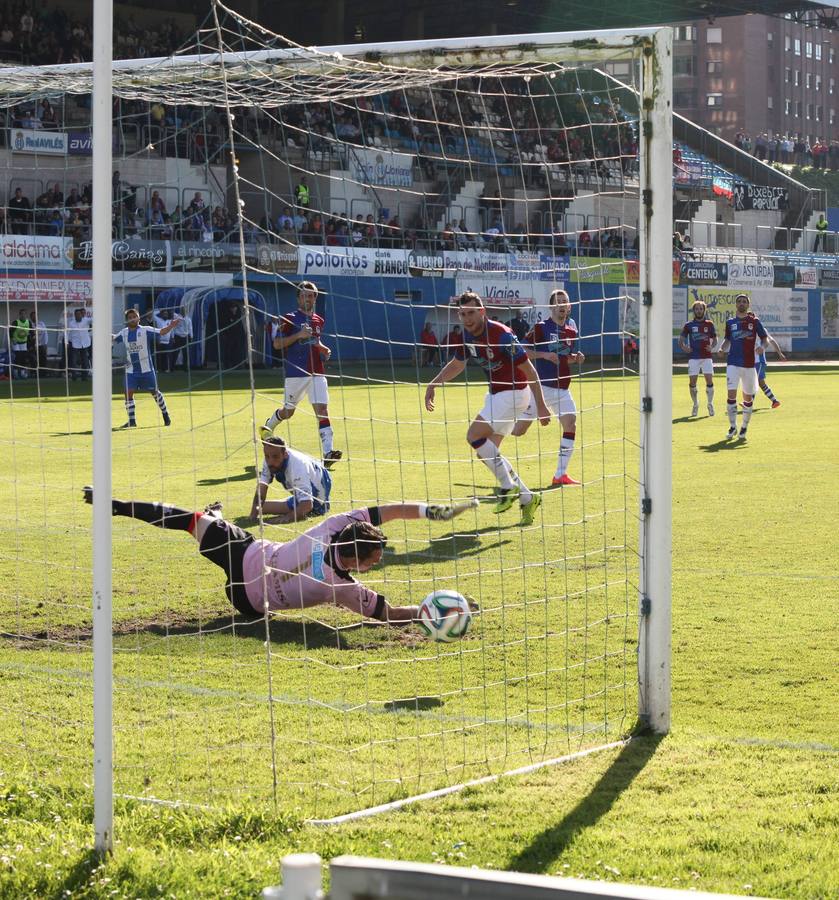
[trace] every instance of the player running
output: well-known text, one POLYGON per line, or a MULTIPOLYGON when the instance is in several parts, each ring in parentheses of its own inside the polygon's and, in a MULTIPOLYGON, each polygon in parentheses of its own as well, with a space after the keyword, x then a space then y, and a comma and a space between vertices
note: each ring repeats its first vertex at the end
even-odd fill
MULTIPOLYGON (((569 295, 561 288, 552 292, 549 298, 550 318, 535 324, 525 337, 527 357, 532 360, 540 381, 545 403, 560 423, 562 430, 556 471, 552 481, 552 485, 569 486, 581 484, 566 473, 575 445, 577 409, 569 389, 571 378, 570 363, 584 363, 585 355, 576 349, 579 335, 576 324, 570 316, 571 306, 569 295)), ((520 436, 528 430, 535 416, 535 404, 533 398, 521 421, 517 422, 512 432, 513 436, 520 436)))
POLYGON ((742 386, 743 417, 738 439, 745 441, 747 437, 747 431, 753 409, 753 401, 758 382, 756 368, 756 345, 759 337, 765 350, 767 333, 763 325, 750 309, 750 298, 742 293, 735 297, 736 315, 726 320, 724 340, 719 349, 719 353, 727 353, 727 410, 730 427, 727 433, 727 439, 733 439, 737 434, 736 420, 737 412, 737 387, 742 386))
MULTIPOLYGON (((375 506, 332 516, 286 543, 262 540, 222 518, 218 505, 207 507, 202 513, 164 504, 112 499, 112 514, 141 520, 159 528, 188 532, 198 541, 200 554, 221 568, 227 576, 225 592, 232 605, 245 617, 254 620, 276 610, 301 609, 332 603, 369 618, 392 623, 407 623, 415 619, 418 606, 391 606, 383 595, 355 580, 352 573, 369 571, 381 561, 387 539, 380 526, 397 519, 447 521, 478 504, 475 499, 455 506, 437 506, 418 503, 375 506)), ((92 503, 93 489, 85 486, 83 493, 85 502, 92 503)))
POLYGON ((158 389, 154 364, 153 342, 157 337, 166 335, 175 328, 181 320, 181 316, 176 316, 165 326, 161 328, 140 325, 140 314, 135 308, 129 308, 125 314, 127 326, 111 338, 114 343, 122 343, 126 346, 127 360, 125 371, 125 404, 129 420, 119 428, 124 429, 136 427, 136 417, 134 395, 136 391, 147 391, 152 394, 161 412, 165 426, 170 426, 171 422, 164 396, 158 389))
POLYGON ((288 447, 282 437, 274 436, 263 440, 264 464, 259 476, 259 480, 250 511, 250 518, 255 519, 267 515, 273 516, 265 521, 273 524, 290 524, 306 518, 325 515, 329 509, 329 498, 332 485, 331 476, 322 464, 303 453, 288 447), (275 480, 291 492, 291 496, 282 501, 267 501, 268 486, 275 480))
POLYGON ((333 434, 328 411, 328 388, 324 370, 324 362, 329 360, 332 351, 320 341, 325 321, 315 310, 319 290, 312 281, 302 281, 298 288, 298 309, 281 317, 279 333, 273 341, 274 349, 283 351, 285 377, 284 406, 276 410, 259 430, 263 438, 271 436, 279 423, 292 417, 301 398, 307 396, 317 417, 323 462, 327 469, 342 457, 342 451, 333 449, 333 434))
POLYGON ((500 323, 488 319, 481 297, 472 291, 466 291, 456 300, 459 318, 463 326, 461 343, 452 347, 454 355, 428 385, 425 396, 425 408, 430 412, 435 409, 434 399, 436 387, 445 384, 463 372, 469 360, 473 360, 486 371, 490 387, 483 406, 467 431, 467 440, 496 479, 500 487, 495 512, 501 514, 519 500, 522 525, 531 525, 542 498, 531 492, 499 450, 501 444, 534 400, 536 417, 542 425, 549 425, 551 414, 545 403, 536 370, 510 328, 500 323))
POLYGON ((688 363, 689 389, 692 402, 691 416, 697 417, 699 409, 697 382, 699 374, 703 374, 705 378, 708 416, 714 416, 713 354, 717 338, 714 323, 706 317, 707 305, 703 300, 696 300, 692 306, 693 318, 684 325, 678 340, 679 348, 690 354, 688 363))
POLYGON ((787 360, 779 345, 772 335, 767 333, 767 347, 756 347, 757 358, 756 363, 756 369, 759 387, 771 402, 772 409, 778 408, 781 404, 766 381, 766 372, 767 368, 766 351, 770 343, 774 348, 781 360, 787 360))

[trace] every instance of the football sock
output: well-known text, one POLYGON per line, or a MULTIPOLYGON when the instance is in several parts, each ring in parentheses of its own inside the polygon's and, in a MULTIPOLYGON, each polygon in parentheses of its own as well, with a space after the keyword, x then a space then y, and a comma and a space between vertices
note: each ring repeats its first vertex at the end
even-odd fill
POLYGON ((712 404, 714 397, 714 389, 713 385, 709 385, 711 386, 706 386, 706 396, 708 404, 712 404))
POLYGON ((192 533, 196 519, 203 514, 164 504, 130 501, 124 501, 112 499, 112 515, 135 518, 161 528, 187 531, 192 533))
POLYGON ((727 409, 728 419, 731 427, 735 429, 737 422, 737 405, 736 400, 733 402, 728 401, 727 405, 727 409))
POLYGON ((281 420, 281 410, 276 408, 274 412, 266 421, 264 426, 272 431, 275 429, 281 420))
POLYGON ((319 435, 321 443, 323 457, 327 456, 333 449, 333 428, 332 430, 329 418, 323 418, 318 420, 319 435))
POLYGON ((134 398, 125 401, 125 405, 128 417, 128 422, 134 424, 132 423, 136 423, 136 408, 134 398))
POLYGON ((168 416, 168 413, 164 396, 159 390, 152 393, 162 414, 164 417, 168 416))
POLYGON ((742 424, 743 429, 747 428, 749 424, 753 409, 753 401, 743 401, 742 424))
POLYGON ((689 387, 691 399, 695 406, 698 402, 698 392, 696 386, 689 387))
POLYGON ((574 450, 575 432, 564 432, 561 439, 558 457, 558 462, 555 477, 560 479, 567 471, 568 465, 574 450))
POLYGON ((761 388, 764 394, 774 403, 777 399, 770 387, 764 382, 761 388))
MULTIPOLYGON (((501 487, 506 490, 513 489, 516 485, 517 476, 514 481, 512 469, 507 460, 498 452, 498 448, 492 441, 484 440, 480 445, 475 447, 477 454, 494 476, 501 487)), ((524 486, 519 483, 519 488, 524 486)))

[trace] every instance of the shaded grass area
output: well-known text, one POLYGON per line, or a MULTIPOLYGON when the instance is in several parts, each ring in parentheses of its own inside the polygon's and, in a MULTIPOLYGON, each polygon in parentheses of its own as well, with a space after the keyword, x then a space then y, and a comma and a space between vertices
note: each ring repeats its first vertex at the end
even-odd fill
MULTIPOLYGON (((91 856, 88 510, 75 499, 90 470, 84 403, 57 404, 69 426, 55 430, 49 404, 13 403, 15 478, 2 479, 3 508, 16 510, 16 547, 2 555, 0 679, 3 683, 0 890, 10 896, 247 896, 276 878, 283 853, 314 849, 326 858, 345 852, 770 896, 829 897, 839 892, 839 836, 836 524, 839 424, 825 413, 836 401, 835 373, 776 371, 769 379, 784 406, 754 415, 748 445, 709 453, 727 428, 724 416, 687 421, 687 378, 674 381, 674 731, 667 739, 636 738, 624 748, 329 832, 304 825, 305 816, 361 799, 371 802, 552 755, 625 732, 634 722, 634 577, 631 554, 636 494, 625 476, 636 466, 631 443, 618 440, 636 386, 616 380, 580 384, 581 448, 571 467, 588 482, 585 490, 546 493, 538 527, 522 533, 511 512, 500 524, 485 505, 454 528, 424 523, 392 526, 392 548, 378 577, 387 595, 409 602, 437 584, 455 584, 480 598, 484 609, 468 639, 450 649, 426 644, 411 632, 364 625, 335 610, 278 618, 264 631, 238 623, 188 538, 115 521, 115 650, 119 793, 185 799, 201 805, 174 809, 117 798, 117 856, 100 868, 91 856), (268 741, 273 715, 280 786, 275 805, 268 741)), ((491 492, 488 476, 473 466, 461 433, 479 397, 464 385, 445 390, 445 415, 431 421, 418 412, 418 387, 347 388, 333 396, 333 418, 353 462, 336 476, 337 509, 379 499, 462 496, 491 492)), ((196 396, 172 392, 173 435, 153 425, 115 438, 115 488, 200 505, 219 494, 231 515, 249 504, 252 489, 251 406, 244 390, 196 396)), ((517 464, 533 484, 549 483, 557 434, 534 430, 518 443, 517 464)), ((293 444, 316 451, 315 426, 301 411, 289 426, 293 444)), ((257 402, 257 420, 272 408, 268 390, 257 402)))

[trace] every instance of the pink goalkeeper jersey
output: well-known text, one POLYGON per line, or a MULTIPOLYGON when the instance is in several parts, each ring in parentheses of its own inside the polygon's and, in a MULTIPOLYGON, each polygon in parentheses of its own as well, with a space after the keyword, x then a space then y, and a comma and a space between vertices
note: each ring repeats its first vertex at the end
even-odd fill
POLYGON ((360 509, 343 514, 333 515, 286 544, 256 539, 247 549, 243 561, 243 571, 247 596, 253 608, 262 614, 264 597, 270 610, 297 609, 329 603, 334 603, 370 617, 376 609, 379 595, 336 566, 334 553, 331 542, 342 529, 353 522, 369 522, 373 520, 370 509, 360 509))

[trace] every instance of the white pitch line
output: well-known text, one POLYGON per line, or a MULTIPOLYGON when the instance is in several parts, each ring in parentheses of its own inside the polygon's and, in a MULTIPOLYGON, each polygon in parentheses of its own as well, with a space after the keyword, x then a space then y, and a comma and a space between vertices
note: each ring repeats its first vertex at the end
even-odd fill
POLYGON ((449 787, 431 791, 335 817, 327 819, 307 819, 304 824, 315 826, 333 826, 397 810, 407 805, 451 795, 467 788, 496 782, 503 778, 518 776, 578 759, 606 750, 621 748, 627 745, 632 739, 623 740, 580 751, 560 757, 532 764, 502 773, 486 776, 449 787))

